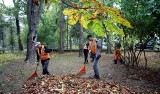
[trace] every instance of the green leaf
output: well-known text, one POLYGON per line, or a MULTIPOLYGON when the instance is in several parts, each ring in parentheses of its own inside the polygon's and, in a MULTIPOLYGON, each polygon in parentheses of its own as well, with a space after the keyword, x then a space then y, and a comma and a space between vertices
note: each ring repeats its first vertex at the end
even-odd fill
POLYGON ((89 28, 91 28, 92 27, 94 23, 93 20, 89 22, 87 26, 89 28))
POLYGON ((57 5, 58 5, 60 0, 51 0, 51 2, 57 5))
POLYGON ((89 18, 91 17, 91 14, 87 13, 83 13, 81 17, 81 21, 80 19, 82 27, 85 27, 83 28, 88 29, 88 25, 90 22, 89 18))
POLYGON ((105 26, 108 31, 116 32, 122 36, 123 38, 124 34, 123 30, 118 28, 110 19, 108 19, 104 21, 105 26))
POLYGON ((112 19, 114 22, 121 24, 129 28, 133 28, 128 20, 125 19, 120 10, 114 8, 108 7, 106 7, 106 11, 112 19))
POLYGON ((90 21, 90 23, 88 24, 88 28, 92 30, 97 36, 101 36, 104 37, 105 35, 103 26, 101 21, 99 20, 94 20, 90 21))

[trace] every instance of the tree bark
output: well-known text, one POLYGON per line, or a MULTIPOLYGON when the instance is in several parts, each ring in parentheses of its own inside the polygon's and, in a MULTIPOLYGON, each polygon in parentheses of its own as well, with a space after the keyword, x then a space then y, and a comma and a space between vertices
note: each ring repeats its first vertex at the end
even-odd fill
POLYGON ((4 49, 4 33, 2 28, 0 28, 0 40, 2 44, 2 52, 4 53, 5 52, 4 49))
MULTIPOLYGON (((64 29, 65 25, 64 14, 61 12, 60 23, 60 39, 59 52, 62 53, 64 52, 64 31, 65 27, 64 29)), ((61 6, 61 10, 62 12, 64 9, 64 4, 62 2, 61 6)))
POLYGON ((22 51, 23 51, 23 47, 22 42, 20 36, 20 30, 19 19, 18 12, 15 17, 16 19, 16 24, 17 30, 18 40, 19 50, 22 51))
POLYGON ((10 36, 11 34, 10 38, 10 42, 11 48, 10 46, 11 52, 12 53, 14 53, 14 47, 15 45, 13 32, 13 27, 11 25, 10 30, 10 36))
POLYGON ((123 49, 124 58, 124 62, 123 60, 124 64, 126 60, 126 52, 125 39, 125 35, 123 38, 123 45, 124 51, 123 49))
POLYGON ((107 45, 108 43, 107 48, 107 54, 108 54, 112 53, 111 46, 111 44, 109 40, 110 40, 110 37, 107 33, 107 45))
POLYGON ((22 42, 20 36, 20 28, 19 17, 19 13, 20 9, 18 3, 19 5, 20 0, 17 1, 13 0, 15 10, 16 10, 15 14, 16 26, 18 39, 19 50, 22 51, 23 51, 23 47, 22 42))
POLYGON ((83 56, 83 36, 84 38, 83 33, 83 28, 80 24, 80 28, 79 39, 79 56, 83 56))
POLYGON ((72 50, 72 33, 70 29, 70 35, 69 40, 70 46, 70 50, 72 50))
POLYGON ((68 25, 68 19, 67 21, 67 51, 68 49, 69 39, 68 36, 69 38, 68 34, 69 36, 68 25))
POLYGON ((5 52, 5 48, 4 50, 5 46, 4 37, 4 32, 2 32, 2 41, 3 45, 2 43, 3 50, 3 54, 5 52))
POLYGON ((44 0, 39 0, 40 2, 40 4, 39 9, 37 5, 33 3, 33 0, 28 0, 27 3, 27 15, 28 23, 29 31, 27 37, 27 52, 25 61, 29 61, 34 62, 35 60, 35 43, 37 40, 37 28, 39 21, 42 11, 44 2, 44 0))

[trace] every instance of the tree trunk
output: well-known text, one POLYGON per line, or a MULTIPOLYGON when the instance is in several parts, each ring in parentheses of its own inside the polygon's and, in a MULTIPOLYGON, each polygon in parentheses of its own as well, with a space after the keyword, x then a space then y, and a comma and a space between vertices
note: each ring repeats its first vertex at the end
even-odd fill
POLYGON ((83 33, 83 28, 80 24, 80 28, 79 39, 79 56, 83 56, 83 36, 84 38, 83 33))
POLYGON ((69 35, 68 26, 68 20, 67 22, 67 50, 68 50, 69 38, 68 39, 69 35))
POLYGON ((27 53, 25 61, 29 61, 34 62, 35 60, 35 43, 37 40, 37 28, 39 21, 42 11, 43 3, 44 5, 44 0, 40 0, 40 4, 39 9, 37 5, 33 3, 33 0, 28 0, 27 3, 27 15, 28 23, 29 31, 27 37, 27 53))
POLYGON ((10 38, 10 42, 11 48, 10 46, 11 52, 12 53, 14 53, 14 49, 15 43, 14 45, 15 42, 14 41, 13 28, 11 25, 10 30, 10 36, 11 34, 10 38))
POLYGON ((70 46, 70 50, 72 50, 72 33, 70 29, 70 32, 69 40, 70 46))
POLYGON ((103 39, 101 39, 101 50, 103 50, 103 39))
POLYGON ((126 36, 124 36, 123 39, 123 44, 124 52, 123 50, 124 54, 124 61, 122 62, 126 63, 126 46, 125 42, 126 40, 126 36))
MULTIPOLYGON (((59 52, 62 53, 64 52, 64 29, 65 25, 64 14, 61 12, 60 23, 60 39, 59 52)), ((61 10, 62 12, 64 9, 64 4, 62 2, 61 6, 61 10)))
POLYGON ((16 26, 18 39, 19 50, 22 51, 23 51, 23 47, 22 42, 20 36, 20 28, 19 17, 19 13, 20 9, 18 5, 20 1, 20 0, 17 1, 13 0, 14 7, 16 11, 15 10, 15 14, 16 26))
POLYGON ((0 28, 0 43, 2 43, 1 47, 2 45, 2 51, 4 54, 4 33, 2 28, 0 28))
POLYGON ((2 43, 3 50, 3 54, 5 52, 5 48, 4 50, 5 46, 4 37, 4 32, 2 32, 2 41, 3 45, 2 43))
POLYGON ((16 19, 16 24, 17 30, 18 40, 19 50, 22 51, 23 51, 23 47, 22 42, 20 36, 20 28, 19 21, 18 12, 15 17, 16 19))
POLYGON ((111 49, 111 45, 109 40, 110 38, 110 37, 107 33, 107 45, 108 43, 107 48, 107 54, 108 54, 112 53, 111 49))

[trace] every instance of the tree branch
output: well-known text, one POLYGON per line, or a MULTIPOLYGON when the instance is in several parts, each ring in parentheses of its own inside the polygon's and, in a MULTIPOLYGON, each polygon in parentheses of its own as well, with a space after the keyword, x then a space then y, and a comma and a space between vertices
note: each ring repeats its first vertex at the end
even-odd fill
POLYGON ((37 14, 38 19, 37 17, 37 22, 39 25, 39 23, 41 16, 43 10, 44 0, 40 0, 40 3, 37 14))
POLYGON ((5 5, 4 2, 4 0, 2 0, 3 4, 4 5, 5 5))
POLYGON ((97 8, 86 7, 84 8, 80 7, 76 7, 67 3, 67 2, 64 1, 66 0, 61 0, 62 3, 70 7, 77 9, 85 9, 83 10, 90 9, 95 9, 97 8))

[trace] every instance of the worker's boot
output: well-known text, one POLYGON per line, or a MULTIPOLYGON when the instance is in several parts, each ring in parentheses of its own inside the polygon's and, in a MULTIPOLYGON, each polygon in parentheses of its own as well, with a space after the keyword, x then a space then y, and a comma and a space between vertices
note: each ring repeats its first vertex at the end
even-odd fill
POLYGON ((88 58, 86 62, 88 65, 88 58))
POLYGON ((84 63, 84 64, 88 64, 88 60, 87 59, 84 63))
POLYGON ((124 63, 122 59, 120 59, 120 63, 123 64, 124 63))
POLYGON ((96 79, 100 79, 99 75, 94 75, 95 80, 96 79))
POLYGON ((51 75, 50 72, 47 71, 47 75, 51 75))
POLYGON ((115 58, 114 63, 115 64, 117 64, 117 60, 115 58))

